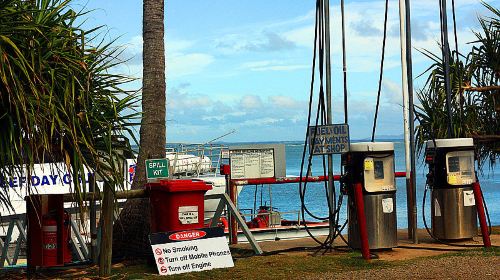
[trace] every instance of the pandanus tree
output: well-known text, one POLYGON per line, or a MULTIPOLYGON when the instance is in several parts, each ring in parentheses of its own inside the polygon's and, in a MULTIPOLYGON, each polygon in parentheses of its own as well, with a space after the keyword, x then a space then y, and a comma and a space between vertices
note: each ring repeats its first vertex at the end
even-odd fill
POLYGON ((9 178, 22 175, 27 178, 24 190, 29 194, 30 176, 33 165, 37 163, 63 162, 73 178, 72 190, 80 203, 82 194, 89 190, 78 179, 84 175, 84 167, 101 175, 113 189, 124 181, 122 169, 114 168, 122 155, 116 152, 118 148, 130 151, 130 146, 123 136, 133 136, 131 129, 139 114, 134 108, 138 100, 136 92, 123 89, 133 79, 116 73, 113 68, 119 64, 120 49, 113 47, 112 42, 103 42, 99 28, 85 29, 80 25, 86 12, 73 10, 69 5, 70 1, 52 0, 24 1, 20 0, 0 0, 0 176, 1 181, 0 198, 3 209, 13 210, 9 202, 9 178))
MULTIPOLYGON (((451 124, 453 137, 473 137, 478 151, 479 164, 483 164, 488 158, 492 163, 500 154, 500 20, 500 10, 486 3, 482 4, 491 12, 490 16, 479 17, 479 22, 482 29, 478 32, 474 32, 477 40, 472 43, 471 51, 466 55, 462 55, 454 51, 449 54, 450 62, 451 106, 451 124)), ((422 149, 426 140, 441 138, 447 138, 448 114, 446 104, 446 94, 444 88, 444 66, 442 58, 423 49, 422 53, 432 60, 433 64, 423 73, 428 75, 425 86, 417 92, 420 104, 415 106, 416 117, 419 122, 416 130, 417 146, 422 149)))
MULTIPOLYGON (((166 132, 166 93, 165 70, 164 25, 164 0, 143 0, 143 72, 142 103, 142 115, 140 133, 140 143, 135 176, 132 187, 134 189, 144 188, 146 181, 145 159, 165 158, 166 132)), ((149 217, 150 212, 149 199, 129 199, 121 212, 119 219, 115 224, 113 232, 113 253, 115 257, 122 257, 133 259, 151 254, 149 243, 150 222, 149 217)))

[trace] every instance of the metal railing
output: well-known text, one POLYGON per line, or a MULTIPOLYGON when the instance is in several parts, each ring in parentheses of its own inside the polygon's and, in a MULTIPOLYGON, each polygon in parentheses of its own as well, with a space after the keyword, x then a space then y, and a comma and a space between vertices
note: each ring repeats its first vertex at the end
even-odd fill
POLYGON ((174 175, 176 170, 192 170, 189 175, 197 177, 201 175, 207 175, 216 176, 220 171, 220 166, 223 162, 222 155, 222 150, 228 150, 228 147, 220 144, 185 144, 181 143, 179 144, 171 144, 176 146, 167 148, 166 147, 167 154, 174 155, 173 162, 171 166, 171 173, 174 175), (197 160, 185 163, 181 163, 180 155, 189 155, 197 160))
MULTIPOLYGON (((16 266, 19 259, 22 244, 27 242, 27 229, 25 219, 18 217, 14 217, 8 223, 7 235, 5 236, 5 240, 0 239, 0 248, 1 252, 0 259, 0 268, 5 267, 5 262, 9 266, 16 266), (12 242, 15 227, 19 232, 16 242, 12 242), (12 255, 9 252, 11 244, 14 245, 14 251, 12 255)), ((90 258, 89 250, 84 239, 81 234, 80 230, 74 220, 70 218, 71 233, 69 242, 73 253, 77 257, 76 261, 84 261, 90 258)))

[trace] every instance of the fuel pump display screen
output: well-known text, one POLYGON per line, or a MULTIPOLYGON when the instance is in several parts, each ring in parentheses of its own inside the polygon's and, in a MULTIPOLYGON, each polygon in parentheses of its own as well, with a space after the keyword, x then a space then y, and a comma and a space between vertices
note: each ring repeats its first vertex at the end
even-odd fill
POLYGON ((376 180, 383 179, 384 179, 384 166, 383 161, 379 160, 374 160, 374 177, 376 180))
POLYGON ((394 155, 376 155, 366 157, 364 161, 364 187, 367 192, 375 192, 392 191, 396 189, 395 185, 394 174, 394 155))
POLYGON ((447 180, 448 184, 453 185, 462 185, 471 184, 475 181, 474 162, 474 151, 457 151, 447 153, 446 157, 447 175, 447 180))
POLYGON ((457 157, 453 156, 455 157, 449 157, 448 160, 448 168, 449 172, 459 172, 460 170, 460 157, 456 156, 457 157))

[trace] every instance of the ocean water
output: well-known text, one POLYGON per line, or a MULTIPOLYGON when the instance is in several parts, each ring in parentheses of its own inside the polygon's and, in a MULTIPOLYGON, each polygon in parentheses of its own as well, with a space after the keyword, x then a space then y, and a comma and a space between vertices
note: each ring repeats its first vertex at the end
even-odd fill
MULTIPOLYGON (((269 205, 281 212, 286 212, 283 217, 289 219, 297 219, 300 208, 299 184, 283 184, 281 185, 268 185, 258 186, 252 185, 244 186, 238 198, 238 206, 243 213, 249 213, 255 206, 258 210, 259 205, 269 205)), ((479 178, 489 212, 492 225, 500 225, 500 165, 492 167, 485 167, 479 178)), ((326 216, 328 211, 324 183, 308 183, 305 201, 308 208, 314 213, 320 216, 326 216)), ((303 147, 303 143, 297 142, 286 142, 286 158, 287 176, 299 176, 303 147)), ((406 186, 404 178, 396 178, 397 191, 396 198, 397 223, 399 228, 407 228, 406 186)), ((427 172, 427 168, 422 158, 418 158, 416 166, 417 194, 417 219, 419 228, 423 228, 422 211, 422 201, 425 185, 425 176, 427 172)), ((398 139, 395 143, 395 171, 405 171, 404 143, 398 139)), ((324 175, 321 157, 314 157, 312 176, 324 175)), ((334 155, 334 174, 340 174, 340 155, 334 155)), ((430 224, 430 209, 429 198, 430 192, 428 192, 425 212, 428 224, 430 224)), ((342 222, 347 218, 346 207, 347 197, 345 198, 340 217, 342 222)), ((340 184, 335 181, 337 191, 340 184)))

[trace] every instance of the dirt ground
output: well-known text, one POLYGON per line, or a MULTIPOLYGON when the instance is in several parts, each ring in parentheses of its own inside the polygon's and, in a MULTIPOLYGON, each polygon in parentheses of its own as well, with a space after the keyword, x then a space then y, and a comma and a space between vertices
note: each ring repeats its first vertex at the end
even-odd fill
POLYGON ((364 270, 351 271, 339 273, 322 273, 308 279, 389 279, 500 279, 500 257, 496 256, 489 257, 477 256, 451 256, 449 257, 434 259, 417 259, 404 265, 387 268, 364 270))
MULTIPOLYGON (((478 237, 457 243, 475 247, 450 246, 434 242, 423 229, 418 232, 419 244, 415 244, 407 238, 407 231, 398 231, 399 246, 393 250, 377 251, 372 252, 375 258, 369 262, 362 260, 360 252, 350 252, 340 240, 335 243, 338 248, 332 251, 319 251, 314 249, 317 245, 311 238, 258 243, 265 252, 264 256, 254 256, 251 246, 247 243, 230 246, 235 260, 235 267, 168 277, 166 279, 289 279, 443 279, 500 279, 500 227, 495 227, 491 240, 494 250, 482 250, 482 238, 478 237)), ((165 279, 157 275, 156 267, 140 263, 124 263, 113 264, 113 276, 106 279, 165 279)), ((41 271, 36 275, 36 279, 97 279, 97 266, 75 266, 67 268, 45 271, 41 271)), ((26 271, 22 269, 0 270, 0 279, 9 279, 14 280, 27 278, 26 271)))
MULTIPOLYGON (((471 240, 467 240, 453 243, 461 246, 452 246, 438 243, 431 238, 424 229, 418 229, 418 244, 414 244, 411 240, 407 239, 407 230, 398 230, 398 247, 391 250, 378 251, 372 252, 376 254, 380 260, 389 261, 402 261, 422 257, 436 256, 447 253, 457 252, 473 248, 472 246, 482 247, 482 237, 478 236, 471 240), (472 247, 460 247, 464 245, 472 247)), ((260 242, 259 244, 262 250, 266 253, 295 254, 301 254, 302 248, 309 248, 317 246, 313 239, 307 238, 306 239, 284 240, 269 242, 260 242)), ((500 246, 500 234, 492 234, 490 239, 492 246, 500 246)), ((251 250, 251 246, 247 243, 243 243, 230 246, 233 248, 251 250)), ((346 245, 342 240, 337 239, 333 245, 341 247, 346 245)), ((498 230, 500 227, 494 227, 498 230)))

